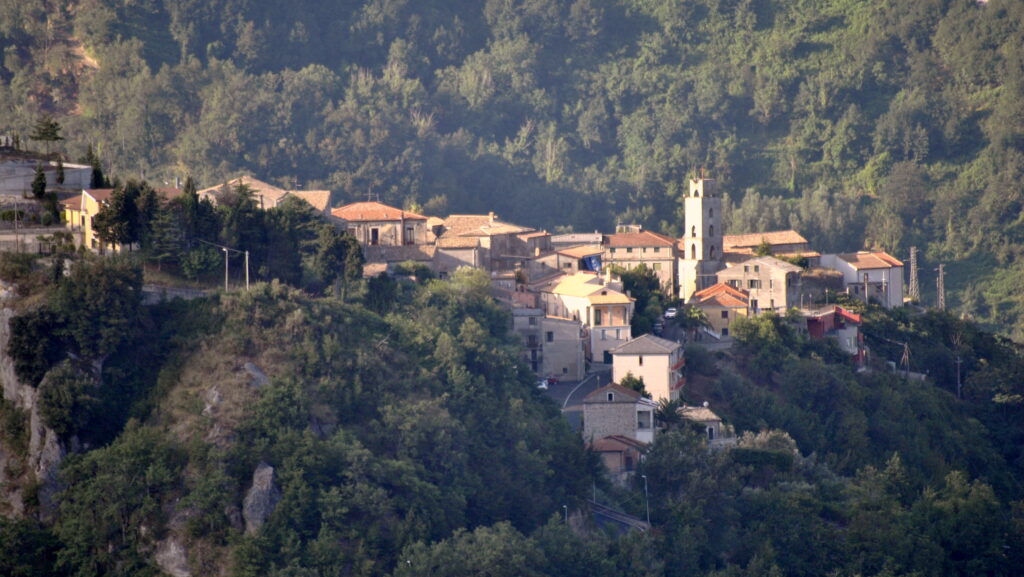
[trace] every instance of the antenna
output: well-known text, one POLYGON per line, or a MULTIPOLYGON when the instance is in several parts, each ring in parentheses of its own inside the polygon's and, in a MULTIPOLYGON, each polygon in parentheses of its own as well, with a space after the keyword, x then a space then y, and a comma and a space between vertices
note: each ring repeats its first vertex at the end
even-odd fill
POLYGON ((916 302, 920 302, 920 289, 918 271, 918 251, 917 247, 910 247, 910 278, 909 293, 912 301, 916 302))
POLYGON ((937 288, 937 308, 944 311, 946 307, 945 298, 944 275, 945 276, 944 264, 938 264, 938 276, 936 280, 937 288))

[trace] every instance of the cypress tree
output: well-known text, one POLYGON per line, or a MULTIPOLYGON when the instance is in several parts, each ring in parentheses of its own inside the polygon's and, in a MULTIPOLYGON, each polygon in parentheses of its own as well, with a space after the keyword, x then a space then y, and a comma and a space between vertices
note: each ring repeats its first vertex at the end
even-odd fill
POLYGON ((33 195, 36 199, 41 200, 46 196, 46 179, 41 162, 37 164, 34 178, 32 182, 32 189, 33 195))

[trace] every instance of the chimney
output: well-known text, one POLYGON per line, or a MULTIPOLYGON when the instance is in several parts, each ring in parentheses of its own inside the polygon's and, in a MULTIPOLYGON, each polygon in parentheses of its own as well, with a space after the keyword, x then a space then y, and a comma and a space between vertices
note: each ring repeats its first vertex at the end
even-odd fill
POLYGON ((604 272, 604 281, 606 285, 610 283, 611 283, 612 276, 612 272, 610 267, 605 267, 604 272))
POLYGON ((495 220, 495 213, 492 211, 488 213, 489 220, 489 224, 493 224, 495 220))

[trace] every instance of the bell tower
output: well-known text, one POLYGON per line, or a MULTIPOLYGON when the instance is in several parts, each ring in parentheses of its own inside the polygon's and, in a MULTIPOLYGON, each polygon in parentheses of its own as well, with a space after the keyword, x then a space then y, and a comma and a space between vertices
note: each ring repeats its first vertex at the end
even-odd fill
POLYGON ((688 195, 684 198, 684 236, 679 240, 680 259, 679 264, 680 298, 688 302, 694 293, 714 284, 713 274, 719 270, 719 262, 722 256, 723 245, 721 219, 721 199, 718 195, 715 180, 702 177, 690 179, 688 195))

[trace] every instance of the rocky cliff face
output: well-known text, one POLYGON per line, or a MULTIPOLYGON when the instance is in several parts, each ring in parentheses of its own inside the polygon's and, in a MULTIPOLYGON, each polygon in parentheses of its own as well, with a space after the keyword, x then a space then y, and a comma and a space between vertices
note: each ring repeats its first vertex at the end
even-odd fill
POLYGON ((20 517, 26 515, 32 500, 38 499, 39 514, 42 519, 50 519, 55 512, 54 497, 57 491, 57 473, 60 464, 65 455, 65 449, 56 434, 44 425, 38 410, 38 391, 34 388, 20 383, 15 374, 12 360, 6 353, 10 335, 9 322, 16 312, 8 305, 9 294, 0 292, 0 382, 7 405, 22 412, 25 417, 28 441, 26 449, 10 446, 9 440, 0 438, 0 489, 0 513, 20 517))

